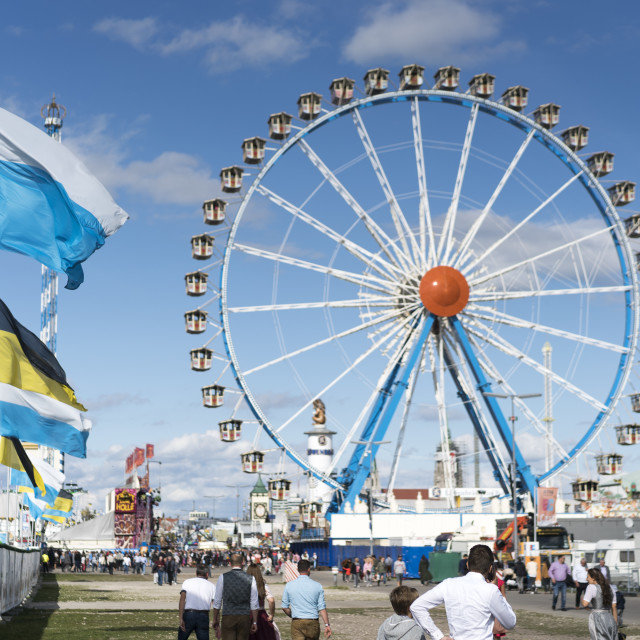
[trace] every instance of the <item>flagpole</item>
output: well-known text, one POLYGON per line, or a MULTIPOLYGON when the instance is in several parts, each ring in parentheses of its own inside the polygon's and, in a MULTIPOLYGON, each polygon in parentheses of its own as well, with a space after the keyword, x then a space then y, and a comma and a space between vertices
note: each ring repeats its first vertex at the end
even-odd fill
POLYGON ((7 495, 6 506, 5 520, 6 530, 6 537, 5 541, 8 546, 9 542, 9 521, 10 499, 9 495, 10 481, 10 469, 11 468, 7 467, 7 474, 6 491, 7 495))

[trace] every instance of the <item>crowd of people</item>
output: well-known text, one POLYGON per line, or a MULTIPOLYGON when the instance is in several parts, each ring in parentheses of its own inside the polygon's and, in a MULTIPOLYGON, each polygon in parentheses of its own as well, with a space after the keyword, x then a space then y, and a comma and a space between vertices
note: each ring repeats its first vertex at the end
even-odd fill
MULTIPOLYGON (((328 638, 332 633, 321 585, 309 577, 317 565, 317 554, 293 553, 278 549, 244 552, 152 549, 149 554, 135 550, 72 551, 49 548, 42 553, 42 571, 122 573, 153 574, 154 583, 160 586, 178 584, 178 577, 184 567, 197 567, 196 577, 184 581, 180 590, 179 612, 180 616, 179 640, 186 640, 193 631, 197 640, 209 640, 209 612, 213 611, 212 626, 221 640, 279 640, 280 634, 275 619, 276 602, 264 577, 279 573, 286 583, 281 606, 283 612, 291 618, 291 636, 293 640, 317 640, 322 633, 328 638), (227 568, 214 585, 210 580, 212 568, 227 568)), ((343 581, 353 583, 355 587, 379 585, 395 580, 397 584, 389 595, 394 613, 379 627, 378 640, 422 640, 429 637, 449 639, 435 625, 429 613, 431 608, 444 604, 452 637, 458 640, 497 640, 515 625, 515 616, 505 596, 506 582, 513 580, 520 593, 535 592, 539 587, 552 593, 551 609, 567 610, 567 586, 576 586, 575 607, 590 609, 589 628, 591 640, 617 640, 624 610, 624 596, 610 584, 610 572, 604 561, 589 570, 584 559, 571 570, 563 555, 551 562, 546 558, 541 558, 542 584, 538 582, 538 563, 532 559, 525 563, 521 558, 510 564, 498 562, 488 546, 477 545, 460 560, 457 578, 447 579, 420 596, 415 588, 402 585, 408 569, 400 554, 394 560, 390 555, 347 558, 341 563, 343 581)), ((423 554, 418 571, 422 586, 433 581, 428 558, 423 554)))

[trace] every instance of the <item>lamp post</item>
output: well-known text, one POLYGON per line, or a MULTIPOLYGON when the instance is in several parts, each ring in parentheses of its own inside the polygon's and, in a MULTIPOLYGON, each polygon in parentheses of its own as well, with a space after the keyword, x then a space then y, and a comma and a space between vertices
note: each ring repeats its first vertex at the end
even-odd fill
MULTIPOLYGON (((367 503, 369 519, 369 538, 370 556, 373 556, 373 521, 372 514, 373 510, 372 489, 372 482, 371 475, 369 475, 369 487, 367 490, 367 503)), ((352 444, 367 445, 362 457, 363 459, 371 454, 371 447, 374 445, 380 445, 389 443, 392 441, 352 441, 352 444)))
POLYGON ((204 498, 208 498, 212 499, 212 522, 215 518, 215 502, 217 498, 221 498, 226 497, 223 495, 203 495, 204 498))
POLYGON ((515 429, 515 423, 516 419, 514 402, 516 398, 523 399, 541 397, 541 393, 531 394, 505 394, 485 392, 485 396, 507 399, 511 399, 511 415, 509 419, 511 422, 512 448, 511 454, 512 458, 511 467, 511 485, 513 516, 513 545, 514 553, 513 552, 514 561, 518 556, 518 543, 517 510, 517 488, 516 484, 517 480, 516 452, 515 429))
POLYGON ((147 459, 147 465, 150 463, 154 463, 160 465, 159 468, 159 478, 158 489, 161 490, 161 468, 162 462, 158 460, 151 460, 147 459))
POLYGON ((251 486, 252 485, 236 484, 234 485, 224 485, 227 487, 236 489, 236 521, 239 521, 239 495, 240 497, 239 489, 242 488, 246 488, 251 486))

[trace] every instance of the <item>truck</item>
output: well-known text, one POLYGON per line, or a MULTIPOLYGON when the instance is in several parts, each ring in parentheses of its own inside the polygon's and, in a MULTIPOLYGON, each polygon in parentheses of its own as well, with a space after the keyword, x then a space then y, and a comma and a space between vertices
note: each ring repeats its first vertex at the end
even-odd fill
MULTIPOLYGON (((557 525, 537 527, 534 535, 533 513, 528 515, 518 516, 517 520, 519 549, 517 555, 524 556, 527 548, 524 544, 536 542, 541 556, 551 557, 551 562, 558 556, 571 554, 572 544, 572 536, 567 531, 565 527, 557 525)), ((513 519, 506 521, 498 521, 497 525, 499 532, 495 543, 494 550, 513 557, 513 519)))

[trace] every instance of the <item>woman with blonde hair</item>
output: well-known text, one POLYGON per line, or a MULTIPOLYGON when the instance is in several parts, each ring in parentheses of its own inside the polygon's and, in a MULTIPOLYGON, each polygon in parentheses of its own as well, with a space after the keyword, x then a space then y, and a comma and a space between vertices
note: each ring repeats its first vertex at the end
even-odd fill
POLYGON ((589 619, 589 629, 591 640, 617 640, 618 636, 617 623, 617 610, 615 593, 604 577, 599 568, 590 568, 587 573, 587 579, 588 585, 583 595, 582 606, 586 608, 591 608, 589 619))
POLYGON ((275 607, 275 600, 271 592, 262 575, 262 570, 260 565, 253 563, 247 568, 247 573, 255 578, 258 592, 259 606, 257 629, 256 633, 251 636, 252 640, 280 640, 280 633, 274 621, 275 607), (266 604, 268 607, 268 614, 265 608, 266 604))

